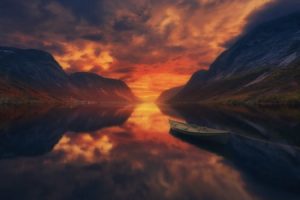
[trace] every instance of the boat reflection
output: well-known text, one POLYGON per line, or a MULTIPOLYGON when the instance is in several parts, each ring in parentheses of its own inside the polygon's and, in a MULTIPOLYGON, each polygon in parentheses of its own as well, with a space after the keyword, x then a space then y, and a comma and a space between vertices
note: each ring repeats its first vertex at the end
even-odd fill
MULTIPOLYGON (((170 115, 177 120, 197 121, 200 125, 205 118, 207 123, 215 123, 215 127, 221 127, 226 122, 219 119, 217 114, 207 118, 200 115, 193 117, 185 115, 185 110, 172 110, 171 114, 162 114, 155 104, 146 103, 138 105, 134 108, 121 106, 116 108, 105 107, 38 109, 30 109, 21 113, 22 109, 6 112, 11 113, 0 122, 1 131, 0 142, 1 157, 11 159, 0 159, 0 199, 53 199, 61 200, 68 199, 76 200, 89 199, 142 199, 146 200, 159 199, 175 200, 190 199, 259 200, 263 199, 278 200, 285 199, 294 200, 299 199, 300 193, 292 189, 297 180, 297 151, 288 151, 291 155, 279 148, 271 147, 265 144, 257 145, 256 140, 252 143, 242 138, 234 138, 228 145, 218 146, 206 143, 187 142, 173 136, 169 132, 170 128, 168 122, 170 115), (281 183, 277 185, 270 182, 273 177, 276 182, 285 182, 289 179, 292 191, 281 183), (279 167, 275 166, 272 172, 268 167, 277 162, 281 162, 283 166, 279 167), (272 174, 282 169, 281 175, 272 174), (290 174, 284 172, 291 169, 290 174), (258 157, 252 158, 257 153, 258 157), (266 175, 262 174, 267 170, 266 175)), ((244 129, 238 124, 227 126, 236 131, 244 129)), ((261 135, 252 130, 243 130, 250 135, 261 135)), ((291 127, 298 126, 291 116, 289 119, 291 127)), ((165 113, 168 108, 162 108, 165 113)))
MULTIPOLYGON (((172 135, 191 144, 223 157, 236 168, 240 170, 243 177, 248 182, 255 179, 266 187, 272 186, 279 189, 298 193, 300 182, 300 148, 294 145, 299 145, 298 138, 300 119, 297 118, 300 112, 293 111, 295 115, 291 115, 291 112, 281 113, 273 116, 263 112, 255 113, 252 108, 248 113, 243 107, 243 110, 229 110, 227 107, 226 110, 214 109, 200 107, 186 108, 181 107, 177 112, 172 111, 172 108, 168 108, 164 107, 164 112, 174 116, 174 113, 179 113, 183 116, 189 116, 183 119, 192 123, 203 124, 215 127, 228 129, 233 132, 228 138, 227 143, 223 144, 205 141, 189 136, 182 134, 176 134, 171 131, 172 135)), ((248 184, 251 190, 252 184, 248 184)))
POLYGON ((280 109, 273 109, 246 107, 206 107, 198 105, 179 105, 172 107, 164 105, 165 106, 160 106, 161 111, 168 116, 180 118, 191 124, 195 124, 223 130, 229 130, 230 132, 261 139, 277 143, 282 143, 296 146, 300 146, 300 134, 296 134, 300 132, 300 110, 284 108, 280 109))

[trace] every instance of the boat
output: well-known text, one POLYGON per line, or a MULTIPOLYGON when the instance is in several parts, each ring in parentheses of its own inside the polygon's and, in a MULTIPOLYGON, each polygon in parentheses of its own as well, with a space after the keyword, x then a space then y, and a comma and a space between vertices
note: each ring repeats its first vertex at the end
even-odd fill
POLYGON ((194 124, 190 124, 182 122, 175 121, 173 120, 169 120, 171 131, 171 133, 176 134, 174 135, 181 137, 185 137, 200 140, 214 142, 221 143, 223 144, 227 142, 229 137, 230 133, 229 131, 216 129, 200 126, 194 124))

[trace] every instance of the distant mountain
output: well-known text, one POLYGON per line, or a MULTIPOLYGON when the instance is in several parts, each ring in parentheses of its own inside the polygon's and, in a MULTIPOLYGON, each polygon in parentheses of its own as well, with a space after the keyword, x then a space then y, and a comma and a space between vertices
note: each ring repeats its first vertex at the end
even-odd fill
POLYGON ((100 102, 107 101, 135 101, 136 99, 131 91, 125 83, 119 80, 104 78, 92 73, 85 73, 81 72, 68 75, 56 61, 51 54, 43 51, 31 49, 20 49, 8 47, 0 47, 0 103, 13 103, 55 102, 59 102, 90 101, 100 102))
POLYGON ((247 34, 242 37, 230 48, 221 54, 210 67, 208 71, 199 71, 194 74, 186 85, 172 98, 168 101, 175 102, 191 101, 196 102, 202 101, 207 102, 255 103, 264 104, 300 104, 300 12, 262 24, 247 34))
POLYGON ((169 89, 161 93, 159 97, 157 98, 157 102, 164 102, 169 99, 173 98, 183 87, 182 85, 181 87, 177 87, 169 89))
POLYGON ((70 80, 72 85, 75 86, 77 98, 83 100, 87 100, 100 101, 98 100, 107 101, 132 101, 137 99, 133 94, 130 89, 123 81, 119 80, 111 79, 102 77, 96 74, 84 72, 78 72, 70 75, 70 80))

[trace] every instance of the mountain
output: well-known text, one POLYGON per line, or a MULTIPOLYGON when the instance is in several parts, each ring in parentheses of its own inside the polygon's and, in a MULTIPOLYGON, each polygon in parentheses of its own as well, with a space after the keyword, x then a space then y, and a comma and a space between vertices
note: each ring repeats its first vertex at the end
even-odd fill
POLYGON ((43 51, 31 49, 22 49, 7 47, 0 47, 0 93, 1 97, 0 99, 1 103, 14 102, 20 102, 51 101, 60 97, 65 97, 68 95, 65 91, 70 89, 69 78, 68 76, 55 60, 49 53, 43 51))
POLYGON ((96 74, 85 72, 78 72, 70 75, 70 80, 72 85, 75 86, 77 98, 83 100, 87 100, 100 101, 98 100, 107 101, 135 101, 136 97, 133 94, 130 89, 123 81, 107 78, 102 77, 96 74))
POLYGON ((101 102, 106 101, 123 101, 121 102, 135 101, 136 99, 131 91, 125 83, 119 80, 104 78, 92 73, 86 73, 80 72, 69 75, 65 72, 51 54, 43 51, 32 49, 22 49, 7 47, 0 47, 0 103, 9 103, 13 102, 14 104, 44 102, 53 103, 87 101, 101 102))
POLYGON ((300 12, 298 12, 260 25, 247 34, 241 37, 234 45, 224 52, 215 60, 207 71, 202 70, 195 73, 184 87, 172 98, 168 100, 171 102, 218 102, 272 104, 300 104, 300 12))
POLYGON ((173 98, 183 87, 181 85, 180 87, 176 87, 163 91, 157 99, 156 101, 159 103, 160 102, 164 102, 169 99, 173 98))
POLYGON ((33 89, 40 90, 51 93, 56 94, 67 87, 69 83, 68 76, 61 67, 49 53, 43 51, 31 49, 22 49, 12 48, 0 47, 0 75, 2 79, 11 82, 21 82, 25 85, 33 89))

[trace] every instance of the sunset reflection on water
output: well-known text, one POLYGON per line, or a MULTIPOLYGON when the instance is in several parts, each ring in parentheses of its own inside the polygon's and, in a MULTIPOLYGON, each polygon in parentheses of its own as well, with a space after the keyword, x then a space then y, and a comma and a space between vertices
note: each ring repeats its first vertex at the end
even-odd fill
POLYGON ((93 162, 94 159, 97 160, 98 155, 108 157, 110 153, 121 141, 114 137, 119 136, 124 137, 129 136, 136 141, 146 142, 149 141, 162 142, 166 145, 170 146, 174 145, 178 148, 187 148, 188 145, 171 136, 169 132, 170 127, 168 122, 169 118, 168 116, 162 114, 157 105, 153 103, 144 103, 136 106, 133 112, 127 121, 120 126, 114 126, 91 132, 80 132, 80 134, 74 134, 73 132, 69 132, 63 136, 59 143, 55 146, 54 151, 65 153, 65 161, 69 161, 73 159, 81 159, 88 162, 93 162))
MULTIPOLYGON (((286 158, 282 157, 284 150, 273 147, 269 147, 263 144, 261 148, 255 144, 237 140, 233 147, 233 153, 242 153, 235 157, 227 157, 223 149, 215 149, 215 145, 211 146, 192 144, 169 133, 169 118, 185 121, 180 114, 173 110, 165 107, 158 108, 155 104, 145 103, 132 107, 95 107, 54 110, 48 113, 22 120, 18 118, 12 123, 5 122, 5 127, 2 131, 0 147, 0 176, 6 181, 0 181, 0 199, 46 199, 66 199, 146 199, 168 199, 172 200, 193 199, 223 199, 227 200, 280 199, 285 196, 293 200, 295 196, 290 193, 278 192, 267 183, 261 182, 252 178, 254 170, 260 168, 266 171, 265 167, 274 161, 285 162, 286 158), (251 152, 260 151, 259 155, 264 155, 263 160, 257 160, 251 152), (242 166, 247 162, 256 164, 254 165, 242 166), (10 128, 9 124, 15 125, 10 128)), ((296 172, 297 165, 286 166, 287 171, 296 172)), ((281 180, 282 177, 271 174, 271 179, 281 180)), ((296 177, 297 173, 292 173, 287 177, 296 177)), ((204 119, 209 120, 209 115, 203 114, 204 119)), ((298 155, 296 150, 293 154, 298 155)), ((196 118, 200 119, 201 115, 196 118)))
POLYGON ((110 195, 117 197, 119 194, 127 199, 136 199, 135 195, 143 195, 143 198, 148 199, 160 198, 163 199, 180 199, 210 196, 209 192, 214 192, 214 196, 223 197, 226 191, 228 199, 233 199, 237 194, 245 199, 251 199, 245 188, 242 180, 238 172, 223 162, 223 158, 185 143, 170 135, 169 130, 168 116, 162 114, 157 105, 150 103, 144 103, 137 106, 127 121, 122 125, 105 128, 97 131, 91 132, 76 133, 70 132, 64 135, 63 137, 53 150, 52 154, 63 155, 59 161, 67 164, 84 166, 97 164, 99 168, 97 171, 98 175, 104 176, 112 181, 115 188, 118 193, 110 195), (131 185, 130 192, 126 191, 127 186, 131 185), (106 165, 105 171, 101 168, 106 165), (119 178, 114 180, 115 175, 119 178), (226 189, 222 186, 226 185, 226 189))

